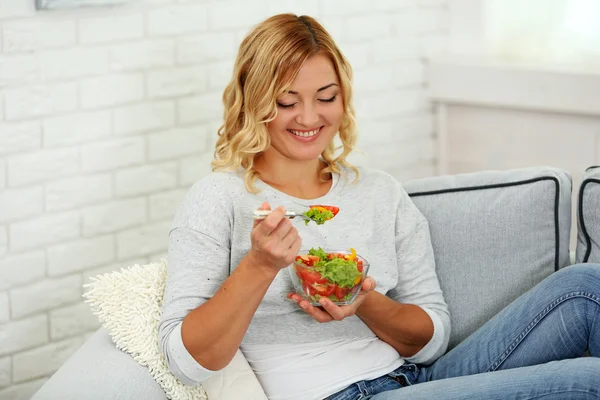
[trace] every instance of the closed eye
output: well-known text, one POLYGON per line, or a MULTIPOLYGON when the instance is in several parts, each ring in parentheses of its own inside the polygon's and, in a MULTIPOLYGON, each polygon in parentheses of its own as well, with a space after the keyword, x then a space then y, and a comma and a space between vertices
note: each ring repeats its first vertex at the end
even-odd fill
POLYGON ((279 107, 287 109, 287 108, 291 108, 297 103, 286 104, 280 103, 278 102, 276 103, 279 107))
POLYGON ((334 95, 334 96, 328 99, 319 99, 320 102, 330 103, 334 102, 337 97, 337 95, 334 95))

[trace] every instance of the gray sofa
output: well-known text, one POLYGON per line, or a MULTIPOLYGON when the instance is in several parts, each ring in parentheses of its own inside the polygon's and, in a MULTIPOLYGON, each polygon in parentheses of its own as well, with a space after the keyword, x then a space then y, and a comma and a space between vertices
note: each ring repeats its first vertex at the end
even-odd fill
MULTIPOLYGON (((570 264, 569 238, 571 226, 571 177, 567 171, 548 167, 538 167, 506 171, 494 171, 429 178, 410 181, 403 184, 415 203, 429 221, 439 277, 451 313, 452 329, 450 347, 455 346, 511 301, 557 270, 570 264)), ((116 349, 104 329, 99 329, 48 381, 33 398, 34 400, 57 399, 138 399, 149 400, 166 398, 165 394, 147 371, 126 354, 116 349)), ((211 400, 265 399, 266 397, 239 351, 236 360, 217 378, 203 385, 211 400)), ((585 231, 580 235, 576 258, 583 261, 587 252, 599 256, 600 223, 594 220, 593 227, 585 223, 585 231)), ((600 180, 585 185, 584 211, 598 210, 599 195, 594 195, 592 190, 600 190, 600 180)), ((599 170, 589 170, 585 179, 597 179, 592 173, 599 170)))

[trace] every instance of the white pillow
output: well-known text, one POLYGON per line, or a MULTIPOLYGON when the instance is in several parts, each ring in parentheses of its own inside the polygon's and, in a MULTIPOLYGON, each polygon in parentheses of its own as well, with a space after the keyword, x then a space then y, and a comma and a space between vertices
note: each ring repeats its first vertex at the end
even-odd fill
POLYGON ((108 331, 117 348, 132 356, 139 364, 148 368, 151 375, 160 385, 169 399, 178 400, 207 400, 208 396, 202 386, 186 386, 170 373, 158 344, 158 328, 167 274, 167 263, 164 259, 159 262, 141 266, 137 265, 91 278, 91 282, 83 286, 89 289, 84 295, 93 312, 108 331))

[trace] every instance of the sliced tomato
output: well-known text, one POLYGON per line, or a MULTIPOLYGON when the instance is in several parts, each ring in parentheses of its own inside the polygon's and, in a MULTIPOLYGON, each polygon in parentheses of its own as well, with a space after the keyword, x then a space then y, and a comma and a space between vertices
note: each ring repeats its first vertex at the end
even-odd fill
POLYGON ((339 207, 332 206, 326 205, 311 205, 308 207, 313 208, 319 208, 327 210, 332 212, 334 216, 335 217, 339 211, 339 207))
POLYGON ((296 261, 300 262, 305 265, 310 266, 312 266, 321 259, 317 256, 311 255, 300 255, 296 257, 296 261))
POLYGON ((357 262, 357 267, 358 271, 362 273, 363 271, 363 269, 364 265, 362 260, 358 259, 357 262))
POLYGON ((350 288, 344 288, 336 285, 335 292, 335 296, 339 299, 337 300, 341 300, 350 292, 350 288))
POLYGON ((323 284, 325 285, 314 284, 313 287, 317 292, 318 294, 322 296, 326 296, 326 297, 331 295, 335 292, 338 287, 336 284, 323 284))
POLYGON ((309 284, 324 284, 328 282, 327 279, 323 278, 317 271, 311 270, 307 268, 297 268, 297 272, 299 275, 301 280, 309 284))

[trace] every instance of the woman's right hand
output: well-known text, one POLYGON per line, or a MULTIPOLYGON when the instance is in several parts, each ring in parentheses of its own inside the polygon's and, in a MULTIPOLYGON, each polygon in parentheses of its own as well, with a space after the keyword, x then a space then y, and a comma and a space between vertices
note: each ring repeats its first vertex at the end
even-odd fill
MULTIPOLYGON (((289 219, 285 217, 285 208, 281 206, 274 210, 265 218, 261 220, 255 220, 251 235, 251 241, 252 247, 248 254, 252 260, 257 266, 266 267, 275 273, 293 263, 300 249, 302 241, 297 230, 289 219)), ((259 209, 270 210, 270 203, 264 202, 259 209)))

